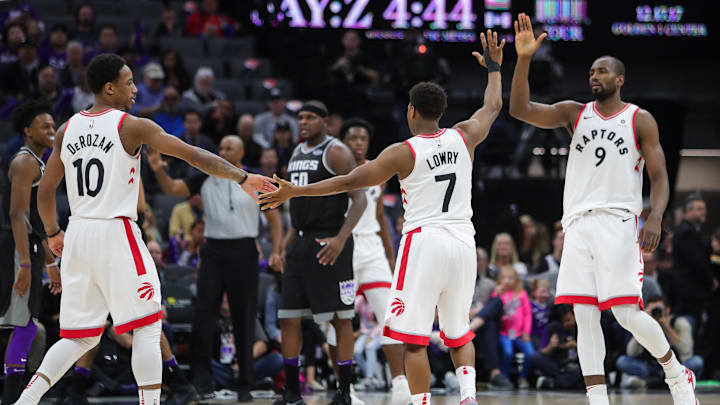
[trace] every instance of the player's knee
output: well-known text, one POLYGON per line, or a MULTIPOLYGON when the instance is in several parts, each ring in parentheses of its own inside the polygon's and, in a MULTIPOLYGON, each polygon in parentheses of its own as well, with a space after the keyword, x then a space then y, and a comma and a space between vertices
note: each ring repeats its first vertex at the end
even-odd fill
POLYGON ((620 325, 624 328, 628 330, 632 329, 632 324, 631 319, 634 314, 640 310, 636 305, 618 305, 620 306, 615 306, 611 309, 614 316, 620 325))
POLYGON ((70 339, 80 345, 84 353, 85 352, 89 351, 99 345, 101 339, 101 335, 97 336, 82 338, 78 338, 70 339))
POLYGON ((160 322, 155 322, 151 324, 140 328, 135 329, 133 332, 133 351, 135 351, 135 348, 144 345, 148 345, 148 347, 156 347, 159 352, 160 348, 160 343, 162 331, 162 326, 160 322))
POLYGON ((600 326, 600 317, 601 313, 597 307, 592 305, 588 305, 576 304, 573 308, 574 313, 576 320, 577 327, 579 332, 600 326))

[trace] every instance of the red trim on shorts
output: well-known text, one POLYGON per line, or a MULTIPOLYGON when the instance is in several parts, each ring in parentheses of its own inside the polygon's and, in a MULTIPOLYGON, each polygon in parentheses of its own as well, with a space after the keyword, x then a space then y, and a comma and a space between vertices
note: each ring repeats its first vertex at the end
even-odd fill
POLYGON ((631 104, 630 103, 626 103, 626 105, 621 109, 615 113, 607 117, 602 115, 596 107, 596 102, 593 102, 593 108, 594 110, 600 118, 604 120, 608 120, 614 118, 629 108, 631 104))
POLYGON ((108 108, 106 109, 95 113, 91 113, 85 110, 81 110, 79 113, 84 116, 90 117, 94 117, 102 115, 114 109, 112 108, 108 108))
POLYGON ((391 283, 389 282, 373 282, 369 283, 361 284, 358 289, 356 293, 356 295, 360 295, 364 293, 366 291, 379 288, 391 288, 391 283))
POLYGON ((409 147, 414 159, 416 158, 416 154, 411 144, 410 144, 409 140, 405 140, 404 143, 406 143, 408 147, 409 147))
POLYGON ((401 261, 401 265, 399 271, 398 280, 396 290, 402 291, 404 285, 404 281, 406 270, 409 253, 410 246, 412 241, 413 234, 420 233, 422 228, 420 227, 407 233, 402 255, 401 261))
POLYGON ((573 133, 577 127, 579 120, 581 116, 581 115, 586 107, 586 103, 585 105, 583 105, 577 116, 573 129, 573 133))
POLYGON ((133 233, 129 219, 125 217, 121 217, 125 228, 126 233, 129 243, 136 269, 137 275, 141 276, 146 274, 145 266, 136 240, 133 233))
POLYGON ((554 303, 555 305, 560 304, 577 304, 594 305, 598 305, 597 297, 586 296, 570 295, 562 295, 564 296, 559 296, 555 298, 554 303))
POLYGON ((428 346, 429 344, 430 338, 426 336, 421 336, 408 334, 395 331, 391 329, 387 326, 384 327, 383 335, 390 338, 406 343, 422 346, 428 346))
POLYGON ((609 309, 614 306, 623 305, 629 305, 638 304, 642 310, 644 308, 644 304, 642 300, 639 296, 625 296, 623 297, 616 297, 603 302, 598 303, 599 310, 603 311, 604 310, 609 309))
POLYGON ((85 338, 99 336, 103 334, 104 330, 104 326, 98 328, 80 329, 75 329, 71 330, 61 329, 60 332, 60 338, 85 338))
POLYGON ((441 136, 446 130, 446 128, 441 128, 440 130, 432 134, 419 134, 416 136, 423 138, 433 138, 441 136))
POLYGON ((135 329, 149 325, 158 321, 161 319, 162 312, 158 310, 158 312, 136 320, 128 322, 124 324, 118 325, 114 325, 116 333, 121 334, 129 332, 135 329))
POLYGON ((635 142, 637 150, 640 151, 641 149, 638 140, 635 128, 635 123, 637 114, 640 110, 640 108, 639 108, 633 113, 632 122, 632 128, 635 142))
POLYGON ((128 113, 124 113, 120 119, 118 125, 117 130, 118 128, 118 133, 120 133, 124 119, 127 117, 128 113))
POLYGON ((440 335, 444 342, 445 346, 452 348, 460 347, 471 341, 475 337, 475 333, 470 329, 466 334, 460 337, 455 339, 451 339, 446 336, 443 331, 440 331, 440 335))

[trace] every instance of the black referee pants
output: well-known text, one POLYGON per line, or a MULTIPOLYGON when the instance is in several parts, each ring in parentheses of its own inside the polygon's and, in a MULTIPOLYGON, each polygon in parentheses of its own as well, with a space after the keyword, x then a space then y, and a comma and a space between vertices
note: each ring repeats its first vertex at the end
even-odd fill
POLYGON ((253 237, 229 240, 208 239, 200 251, 200 267, 198 277, 194 319, 192 327, 192 357, 193 381, 201 393, 212 392, 213 384, 210 359, 217 347, 216 341, 218 334, 217 325, 223 294, 227 293, 231 314, 239 372, 234 389, 249 389, 253 381, 253 363, 252 348, 254 343, 257 312, 258 280, 258 251, 253 237))

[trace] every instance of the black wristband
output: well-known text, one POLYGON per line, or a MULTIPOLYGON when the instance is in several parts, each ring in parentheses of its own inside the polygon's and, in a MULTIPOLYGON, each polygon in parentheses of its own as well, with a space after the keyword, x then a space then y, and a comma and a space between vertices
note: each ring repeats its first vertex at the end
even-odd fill
POLYGON ((54 237, 58 235, 62 230, 61 228, 58 228, 58 231, 57 231, 51 235, 47 235, 47 237, 48 239, 54 237))
POLYGON ((499 72, 501 70, 500 65, 500 64, 491 59, 487 47, 483 49, 483 54, 487 68, 489 73, 495 72, 499 72))
POLYGON ((238 183, 239 185, 243 185, 247 180, 249 176, 249 174, 246 170, 245 175, 245 177, 240 181, 238 183))

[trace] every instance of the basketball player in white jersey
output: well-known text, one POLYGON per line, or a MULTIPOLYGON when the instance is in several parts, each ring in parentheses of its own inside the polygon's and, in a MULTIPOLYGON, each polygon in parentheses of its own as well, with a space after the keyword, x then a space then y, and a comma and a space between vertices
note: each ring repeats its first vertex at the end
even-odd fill
MULTIPOLYGON (((352 232, 354 241, 353 264, 357 294, 364 295, 379 322, 384 321, 392 282, 392 269, 395 265, 395 253, 393 248, 388 224, 385 218, 382 197, 384 184, 369 187, 365 190, 367 202, 366 208, 352 232)), ((392 405, 407 405, 410 401, 410 393, 407 379, 404 372, 402 342, 383 335, 381 339, 382 346, 392 377, 392 405)), ((344 122, 339 131, 339 138, 350 148, 358 165, 367 164, 367 154, 373 129, 370 123, 362 119, 353 118, 344 122)), ((335 345, 334 328, 328 332, 327 340, 331 347, 335 345)))
POLYGON ((610 309, 621 326, 628 330, 663 366, 675 405, 697 405, 694 391, 695 377, 691 371, 680 364, 657 322, 643 310, 641 296, 643 272, 642 252, 653 252, 659 244, 662 217, 668 201, 669 189, 664 153, 660 144, 657 122, 649 112, 621 99, 620 91, 625 79, 625 66, 615 57, 605 56, 594 61, 589 71, 589 83, 596 101, 583 104, 575 101, 563 101, 550 105, 530 101, 528 74, 531 58, 547 34, 534 38, 530 18, 522 13, 515 23, 516 38, 515 45, 518 57, 511 88, 510 115, 541 128, 566 128, 571 135, 570 149, 565 181, 563 225, 565 237, 555 302, 573 304, 578 328, 578 353, 591 405, 608 405, 604 366, 605 349, 599 311, 610 309), (643 208, 642 197, 643 166, 647 167, 651 185, 651 212, 641 230, 637 219, 643 208))
POLYGON ((140 172, 140 149, 144 143, 163 153, 177 157, 212 175, 237 180, 248 192, 274 190, 268 178, 249 174, 211 153, 184 143, 174 136, 166 134, 155 122, 134 117, 122 111, 131 108, 137 91, 130 68, 122 58, 113 54, 103 54, 94 57, 87 69, 87 81, 95 96, 94 105, 88 110, 77 113, 57 130, 54 140, 54 147, 38 192, 38 204, 50 247, 55 255, 62 256, 61 275, 64 292, 61 299, 60 318, 60 334, 62 339, 50 348, 41 365, 16 404, 37 404, 50 387, 59 380, 76 360, 99 342, 108 314, 112 315, 116 332, 121 333, 133 331, 132 369, 139 388, 139 403, 150 405, 159 405, 162 374, 160 346, 160 288, 156 269, 136 224, 140 172), (57 221, 55 191, 65 176, 71 215, 66 238, 57 221))
POLYGON ((500 65, 504 40, 498 45, 497 34, 488 30, 488 39, 481 33, 483 55, 473 52, 479 63, 488 68, 488 84, 484 98, 484 105, 468 119, 450 128, 439 128, 439 121, 446 108, 446 94, 440 85, 427 82, 418 83, 411 89, 407 115, 409 128, 415 136, 404 142, 389 146, 374 160, 359 166, 348 174, 301 187, 279 179, 280 189, 259 197, 265 208, 272 208, 293 197, 337 194, 360 188, 383 184, 395 175, 399 177, 406 219, 384 324, 384 336, 406 343, 405 366, 413 405, 430 405, 430 370, 426 351, 437 307, 442 339, 449 348, 460 386, 461 405, 476 404, 475 355, 472 341, 474 334, 469 327, 469 314, 476 276, 476 260, 474 230, 471 220, 472 159, 476 146, 485 139, 502 106, 500 65))

